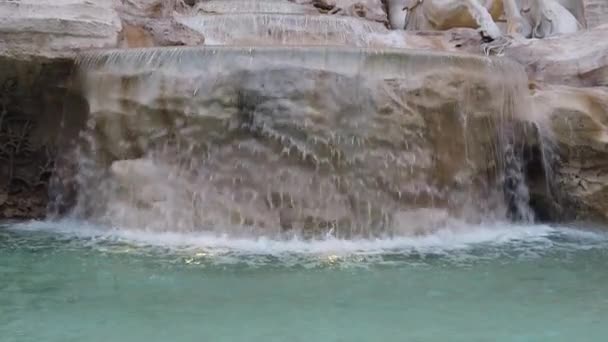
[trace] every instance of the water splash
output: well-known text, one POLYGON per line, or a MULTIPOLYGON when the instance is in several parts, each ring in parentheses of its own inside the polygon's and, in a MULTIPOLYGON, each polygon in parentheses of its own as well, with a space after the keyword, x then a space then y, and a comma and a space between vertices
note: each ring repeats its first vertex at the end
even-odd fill
POLYGON ((245 239, 207 233, 149 232, 116 228, 112 229, 80 221, 63 220, 58 222, 30 222, 11 225, 5 227, 21 235, 1 238, 0 245, 4 248, 18 248, 22 245, 30 249, 59 248, 63 251, 89 249, 109 255, 152 256, 161 262, 170 261, 191 267, 212 267, 230 265, 245 265, 249 267, 294 267, 317 268, 333 267, 348 268, 353 267, 415 265, 422 266, 437 263, 447 263, 451 265, 467 265, 497 259, 507 259, 535 258, 552 253, 574 252, 608 248, 608 236, 604 233, 541 225, 490 224, 474 225, 453 221, 451 226, 429 235, 414 237, 402 237, 379 239, 341 239, 330 236, 319 239, 305 240, 295 237, 279 240, 262 237, 245 239))

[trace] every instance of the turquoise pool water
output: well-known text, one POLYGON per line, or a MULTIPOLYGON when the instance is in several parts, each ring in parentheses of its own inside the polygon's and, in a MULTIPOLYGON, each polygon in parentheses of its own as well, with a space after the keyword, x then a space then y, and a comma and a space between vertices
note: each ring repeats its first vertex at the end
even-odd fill
POLYGON ((464 232, 442 231, 426 237, 360 241, 343 241, 332 239, 311 242, 301 241, 242 240, 193 234, 159 234, 114 230, 100 230, 73 222, 5 225, 0 230, 0 342, 137 341, 172 341, 478 341, 608 341, 608 235, 546 226, 500 226, 472 227, 464 232))

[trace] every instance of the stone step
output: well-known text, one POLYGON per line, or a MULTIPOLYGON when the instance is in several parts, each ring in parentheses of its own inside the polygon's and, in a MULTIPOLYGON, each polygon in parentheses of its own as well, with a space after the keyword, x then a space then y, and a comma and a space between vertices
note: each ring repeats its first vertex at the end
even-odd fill
MULTIPOLYGON (((111 49, 83 52, 79 55, 79 66, 90 70, 101 69, 108 73, 129 74, 130 68, 139 72, 152 71, 161 67, 165 73, 175 72, 181 76, 184 70, 188 69, 187 77, 192 78, 197 77, 192 73, 208 74, 210 70, 224 70, 231 68, 254 70, 268 68, 269 66, 303 68, 317 70, 327 70, 346 75, 364 75, 378 79, 406 77, 419 69, 439 67, 448 69, 452 67, 470 70, 486 70, 519 69, 519 65, 509 59, 488 57, 462 53, 452 53, 413 49, 396 49, 390 48, 376 49, 336 46, 200 46, 196 47, 167 47, 132 49, 111 49)), ((518 84, 521 80, 502 78, 496 81, 506 86, 518 84)))
POLYGON ((253 45, 257 44, 264 45, 343 45, 368 46, 371 39, 370 35, 388 33, 388 29, 382 24, 352 17, 321 15, 280 14, 220 14, 216 15, 181 16, 176 18, 179 22, 188 27, 203 34, 206 39, 206 44, 213 45, 253 45))
POLYGON ((198 3, 195 8, 196 11, 200 13, 214 13, 219 14, 234 13, 263 13, 286 14, 318 14, 318 12, 313 6, 307 6, 283 0, 258 0, 254 1, 248 0, 211 0, 198 3))
POLYGON ((39 50, 58 50, 115 46, 121 27, 120 19, 112 6, 112 0, 105 0, 92 2, 83 0, 0 0, 0 42, 3 47, 15 50, 30 48, 35 48, 39 50))

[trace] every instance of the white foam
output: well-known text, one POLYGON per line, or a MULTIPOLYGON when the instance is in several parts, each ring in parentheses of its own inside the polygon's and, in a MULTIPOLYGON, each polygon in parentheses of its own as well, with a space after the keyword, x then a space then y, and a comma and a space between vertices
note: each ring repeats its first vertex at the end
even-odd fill
POLYGON ((36 231, 50 231, 73 237, 92 239, 98 241, 126 243, 143 247, 148 246, 170 248, 177 250, 201 249, 220 254, 224 253, 278 256, 289 254, 346 256, 355 254, 360 255, 378 255, 386 253, 448 253, 481 245, 498 246, 520 243, 533 244, 537 246, 552 247, 554 244, 550 238, 560 235, 580 243, 581 248, 589 243, 608 242, 608 236, 604 234, 565 228, 558 228, 545 225, 523 225, 499 223, 448 228, 423 236, 406 236, 378 239, 357 239, 353 240, 339 239, 329 236, 321 240, 304 240, 296 237, 285 240, 276 240, 263 237, 257 238, 236 238, 223 235, 216 235, 205 233, 148 232, 139 230, 110 229, 79 221, 62 220, 58 222, 42 221, 34 221, 14 225, 14 229, 36 231))

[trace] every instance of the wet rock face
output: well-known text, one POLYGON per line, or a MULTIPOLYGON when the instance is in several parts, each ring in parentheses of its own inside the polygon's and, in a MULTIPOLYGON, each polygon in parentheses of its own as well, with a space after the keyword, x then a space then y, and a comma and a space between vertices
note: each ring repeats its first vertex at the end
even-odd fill
POLYGON ((295 0, 304 3, 309 2, 323 13, 329 13, 341 15, 357 17, 386 24, 388 24, 388 17, 384 5, 381 0, 295 0))
MULTIPOLYGON (((601 0, 582 0, 582 5, 583 9, 580 11, 584 13, 584 20, 580 20, 586 22, 587 28, 593 28, 602 25, 606 24, 608 21, 608 2, 601 0)), ((572 0, 568 2, 573 2, 572 0)))
MULTIPOLYGON (((497 157, 495 122, 505 111, 503 78, 493 84, 469 66, 414 67, 395 57, 385 63, 395 66, 391 72, 382 74, 383 67, 362 59, 362 69, 372 66, 374 78, 346 72, 338 62, 331 68, 308 67, 309 56, 298 50, 293 55, 303 57, 294 65, 250 69, 251 59, 238 60, 245 67, 227 70, 212 84, 196 77, 157 76, 150 70, 128 77, 105 75, 107 81, 116 76, 120 86, 107 88, 106 108, 69 90, 79 88, 70 84, 74 55, 81 50, 118 47, 195 46, 206 44, 255 44, 301 45, 318 44, 385 48, 393 47, 481 54, 479 35, 473 30, 459 29, 446 32, 402 32, 386 30, 386 11, 381 0, 309 0, 283 1, 207 0, 130 0, 118 1, 54 0, 0 0, 0 137, 0 217, 39 217, 46 203, 49 170, 55 167, 56 151, 68 143, 58 138, 77 136, 91 105, 96 122, 94 132, 103 144, 100 156, 120 196, 142 197, 135 201, 138 210, 171 220, 161 204, 173 201, 183 207, 211 208, 236 223, 282 227, 285 231, 315 227, 356 227, 362 223, 388 227, 393 220, 408 220, 402 209, 428 205, 441 206, 451 213, 464 212, 457 205, 490 197, 481 192, 503 166, 497 157), (206 176, 192 171, 193 166, 173 168, 185 160, 184 143, 200 152, 204 172, 216 175, 206 192, 214 194, 213 200, 189 190, 206 176), (243 159, 243 165, 224 166, 216 160, 243 159), (137 88, 147 82, 153 85, 154 95, 137 88), (396 75, 403 70, 413 71, 411 79, 396 75), (244 165, 261 171, 254 175, 243 170, 244 165), (155 182, 141 183, 146 179, 164 179, 165 185, 155 182), (344 217, 353 217, 355 222, 345 222, 344 217), (160 195, 174 190, 173 197, 160 195), (209 143, 199 143, 202 134, 209 143), (470 189, 480 196, 470 197, 470 189)), ((521 115, 511 129, 512 141, 519 133, 518 125, 538 125, 544 142, 525 136, 522 149, 528 164, 512 166, 525 169, 532 197, 549 219, 582 218, 606 221, 605 157, 605 88, 608 84, 608 27, 601 25, 606 11, 600 1, 563 2, 594 30, 549 39, 514 42, 504 50, 506 56, 524 65, 534 89, 534 109, 521 115), (546 146, 551 146, 550 175, 543 170, 546 146), (537 184, 552 183, 551 191, 537 184)), ((55 179, 70 179, 75 173, 69 167, 55 179)), ((205 216, 190 215, 190 222, 206 222, 205 216)), ((192 212, 176 210, 177 220, 192 212)))
POLYGON ((85 113, 82 108, 83 103, 77 96, 70 94, 68 81, 74 64, 70 59, 55 59, 15 60, 10 58, 0 57, 0 197, 5 198, 0 204, 0 218, 38 218, 44 216, 46 212, 48 182, 54 169, 55 156, 60 144, 60 138, 64 129, 66 134, 76 135, 78 123, 63 120, 65 114, 70 111, 85 113))
POLYGON ((534 99, 539 112, 543 117, 541 128, 545 133, 548 157, 554 159, 554 168, 550 174, 557 201, 562 205, 562 219, 572 219, 604 222, 608 220, 608 128, 608 90, 604 88, 577 88, 562 86, 548 86, 535 92, 534 99))
POLYGON ((607 192, 605 174, 608 169, 606 162, 606 122, 608 110, 606 87, 608 83, 608 42, 605 38, 608 34, 608 27, 595 29, 561 37, 517 43, 506 49, 506 55, 525 65, 531 82, 531 91, 534 104, 527 119, 538 126, 542 138, 537 148, 536 169, 533 174, 540 175, 541 165, 545 165, 545 177, 536 177, 542 181, 530 184, 531 192, 545 218, 551 221, 582 220, 604 223, 608 221, 607 192))
POLYGON ((75 50, 116 46, 121 25, 117 14, 112 7, 112 1, 87 1, 81 0, 39 1, 24 0, 10 1, 2 0, 0 4, 0 100, 0 218, 39 218, 46 213, 48 181, 54 168, 56 152, 60 145, 61 130, 68 128, 64 135, 76 136, 78 122, 63 119, 64 113, 81 112, 83 102, 69 91, 69 82, 74 65, 73 56, 75 50))
POLYGON ((160 46, 191 46, 204 44, 205 40, 203 35, 177 22, 173 17, 174 11, 191 11, 191 6, 184 2, 174 1, 127 0, 117 4, 116 7, 122 21, 122 30, 119 36, 119 47, 124 48, 134 48, 160 46))
MULTIPOLYGON (((278 58, 267 60, 260 52, 253 61, 242 50, 243 60, 233 63, 230 50, 221 50, 206 57, 180 55, 182 72, 169 67, 142 69, 136 63, 109 69, 92 67, 85 75, 85 88, 90 107, 90 148, 94 149, 91 173, 84 175, 105 181, 104 191, 81 189, 86 214, 105 223, 128 226, 144 226, 150 229, 191 229, 195 227, 234 227, 234 233, 243 233, 255 226, 267 234, 289 232, 317 235, 333 230, 339 236, 396 233, 395 229, 408 226, 396 221, 409 217, 404 212, 412 209, 433 207, 467 219, 494 213, 503 217, 501 188, 497 181, 501 166, 497 156, 502 146, 497 140, 510 116, 517 88, 505 87, 504 78, 487 76, 488 61, 472 62, 465 57, 444 64, 408 56, 344 54, 331 50, 321 60, 340 60, 340 68, 313 66, 318 57, 311 48, 304 63, 290 49, 278 50, 278 58), (224 66, 188 68, 188 60, 209 60, 215 56, 224 66), (392 64, 396 59, 406 63, 412 57, 407 69, 392 64), (109 170, 109 174, 100 174, 94 170, 109 170)), ((516 74, 522 70, 496 67, 496 73, 516 74)))
POLYGON ((375 34, 388 34, 386 27, 379 23, 346 16, 334 16, 318 14, 310 15, 301 15, 266 13, 232 13, 226 14, 193 16, 189 15, 175 17, 179 23, 205 36, 209 45, 257 46, 270 45, 293 45, 297 46, 318 45, 369 46, 375 34), (228 26, 231 30, 225 30, 228 26))

